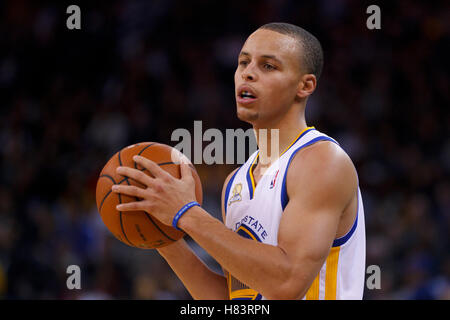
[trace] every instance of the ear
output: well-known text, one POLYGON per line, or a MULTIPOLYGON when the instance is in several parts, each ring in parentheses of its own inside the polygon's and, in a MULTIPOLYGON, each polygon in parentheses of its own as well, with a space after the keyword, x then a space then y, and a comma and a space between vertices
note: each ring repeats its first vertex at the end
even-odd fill
POLYGON ((316 88, 317 82, 316 76, 313 74, 304 74, 301 78, 297 90, 297 97, 301 99, 307 98, 307 97, 313 93, 316 88))

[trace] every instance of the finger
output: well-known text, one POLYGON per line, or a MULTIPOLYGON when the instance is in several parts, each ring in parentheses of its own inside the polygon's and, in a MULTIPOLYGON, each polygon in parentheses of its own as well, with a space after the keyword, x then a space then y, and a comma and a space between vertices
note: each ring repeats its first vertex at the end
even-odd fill
POLYGON ((148 206, 148 202, 146 201, 137 201, 133 202, 130 202, 122 204, 117 205, 116 208, 117 210, 122 212, 131 211, 145 211, 148 206))
POLYGON ((153 161, 141 156, 135 155, 134 157, 133 155, 133 160, 138 164, 145 168, 156 178, 165 178, 172 177, 171 175, 162 169, 153 161))
POLYGON ((112 186, 112 190, 114 193, 118 193, 126 195, 131 196, 142 198, 145 198, 146 194, 146 190, 135 186, 115 185, 112 186))
POLYGON ((146 186, 151 187, 153 184, 153 178, 152 178, 145 173, 140 170, 128 167, 124 167, 121 166, 117 167, 116 172, 121 175, 126 176, 135 180, 146 186))
POLYGON ((181 161, 180 164, 181 179, 184 180, 191 178, 192 178, 192 171, 188 163, 184 161, 181 161))

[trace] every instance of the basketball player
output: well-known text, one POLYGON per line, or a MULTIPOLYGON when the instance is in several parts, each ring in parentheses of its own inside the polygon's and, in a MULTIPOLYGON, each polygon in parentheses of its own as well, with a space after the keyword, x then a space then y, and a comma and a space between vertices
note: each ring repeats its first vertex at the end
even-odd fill
MULTIPOLYGON (((199 206, 192 207, 178 219, 177 226, 188 234, 223 267, 225 276, 214 273, 195 255, 183 239, 158 250, 195 299, 362 299, 365 271, 365 232, 363 206, 356 170, 348 156, 335 140, 306 124, 305 109, 308 98, 314 91, 322 69, 323 55, 320 44, 314 36, 299 27, 283 23, 272 23, 261 27, 248 37, 240 53, 235 78, 238 119, 251 123, 255 129, 259 150, 249 157, 246 163, 231 173, 225 181, 222 194, 222 211, 224 223, 220 222, 199 206), (266 139, 259 139, 258 129, 279 129, 279 150, 270 150, 271 135, 266 139), (275 159, 269 157, 275 152, 280 155, 275 159)), ((185 204, 195 200, 194 183, 190 169, 185 163, 181 165, 182 179, 175 179, 149 160, 138 156, 136 162, 149 170, 154 178, 132 168, 118 168, 119 173, 139 181, 149 188, 145 189, 128 186, 114 186, 113 191, 142 198, 140 201, 119 205, 119 211, 146 210, 167 225, 171 225, 175 215, 185 204)))

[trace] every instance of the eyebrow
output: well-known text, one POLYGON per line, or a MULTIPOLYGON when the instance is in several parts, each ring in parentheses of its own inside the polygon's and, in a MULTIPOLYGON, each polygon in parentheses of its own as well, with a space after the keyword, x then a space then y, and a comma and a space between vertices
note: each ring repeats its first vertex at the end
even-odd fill
MULTIPOLYGON (((281 60, 280 60, 274 55, 265 54, 265 55, 260 56, 264 58, 272 59, 280 63, 280 64, 282 63, 281 60)), ((243 51, 241 52, 240 52, 239 56, 243 56, 241 55, 247 56, 251 56, 250 53, 243 51)))

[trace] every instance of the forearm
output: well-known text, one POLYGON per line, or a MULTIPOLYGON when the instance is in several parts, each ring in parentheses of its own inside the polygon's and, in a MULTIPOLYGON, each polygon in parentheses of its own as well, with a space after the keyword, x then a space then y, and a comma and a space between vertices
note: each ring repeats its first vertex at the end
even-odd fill
POLYGON ((220 264, 225 269, 238 279, 253 289, 268 297, 277 298, 279 290, 283 290, 284 285, 288 282, 291 270, 287 256, 281 248, 241 237, 241 236, 225 227, 220 221, 214 218, 201 208, 197 207, 192 209, 179 220, 178 226, 186 232, 220 264))
POLYGON ((225 277, 214 272, 205 265, 190 248, 185 241, 182 239, 172 244, 157 250, 164 258, 178 277, 183 283, 193 298, 203 300, 210 299, 223 300, 228 299, 228 289, 225 277))

